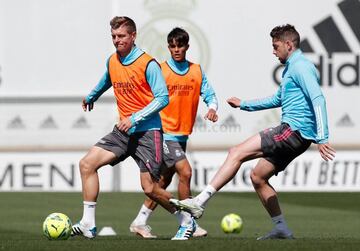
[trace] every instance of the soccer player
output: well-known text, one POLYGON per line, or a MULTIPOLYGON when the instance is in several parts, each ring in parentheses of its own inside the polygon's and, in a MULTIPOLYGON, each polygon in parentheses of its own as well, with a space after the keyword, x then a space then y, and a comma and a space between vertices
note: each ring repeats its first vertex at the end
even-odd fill
POLYGON ((95 208, 99 190, 99 182, 97 170, 103 166, 109 164, 114 165, 130 156, 134 159, 140 169, 140 180, 144 193, 177 217, 180 225, 178 234, 172 239, 177 240, 186 240, 191 237, 196 225, 190 214, 178 211, 168 202, 172 195, 160 187, 158 183, 160 176, 160 168, 162 160, 162 142, 161 121, 159 113, 168 103, 168 91, 160 68, 156 61, 134 44, 136 36, 136 26, 133 20, 127 17, 115 17, 110 21, 112 40, 117 51, 111 55, 107 62, 107 70, 98 84, 84 100, 82 104, 84 111, 93 109, 94 102, 107 90, 112 86, 116 98, 119 115, 119 121, 114 127, 113 131, 98 141, 80 161, 80 170, 82 182, 83 198, 83 218, 72 227, 72 235, 82 235, 88 238, 96 237, 95 208))
POLYGON ((325 161, 332 160, 335 156, 335 151, 328 142, 328 130, 325 100, 319 85, 319 77, 315 67, 303 54, 299 47, 300 37, 294 26, 288 24, 273 28, 270 34, 272 38, 273 53, 285 67, 281 84, 277 92, 272 96, 266 98, 253 100, 243 100, 233 97, 227 100, 230 106, 248 111, 254 111, 279 107, 282 107, 282 117, 280 126, 267 129, 251 137, 240 144, 230 149, 228 156, 207 187, 195 198, 181 201, 170 199, 177 207, 189 211, 196 218, 201 217, 206 203, 218 191, 235 176, 242 163, 249 160, 261 158, 251 173, 252 183, 263 205, 271 217, 275 227, 267 234, 257 240, 272 239, 292 239, 293 235, 288 227, 281 211, 276 192, 269 183, 269 179, 285 169, 290 162, 305 151, 311 143, 315 143, 321 156, 325 161))
MULTIPOLYGON (((218 105, 217 99, 214 91, 209 83, 205 74, 199 65, 186 60, 186 53, 189 47, 189 35, 184 29, 178 28, 174 28, 168 35, 167 40, 171 58, 160 65, 164 76, 169 94, 169 105, 160 112, 164 134, 164 139, 163 148, 164 152, 162 172, 160 183, 164 189, 171 183, 173 176, 176 172, 179 178, 178 189, 178 195, 179 199, 186 199, 191 195, 190 186, 190 182, 192 174, 192 169, 186 157, 186 146, 188 138, 192 131, 196 116, 200 95, 209 108, 204 118, 213 122, 217 121, 218 117, 216 113, 218 105)), ((146 223, 156 207, 157 203, 150 199, 146 199, 137 216, 130 226, 130 231, 139 235, 145 238, 157 238, 151 232, 151 227, 146 223)), ((207 236, 207 231, 197 225, 196 230, 193 235, 195 237, 207 236)))

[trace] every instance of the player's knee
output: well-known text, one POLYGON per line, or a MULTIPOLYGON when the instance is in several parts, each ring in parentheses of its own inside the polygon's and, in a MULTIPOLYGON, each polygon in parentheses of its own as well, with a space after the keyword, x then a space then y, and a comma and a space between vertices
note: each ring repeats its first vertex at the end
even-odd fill
POLYGON ((228 153, 228 157, 235 160, 241 160, 242 156, 241 158, 241 151, 239 150, 239 146, 235 146, 230 148, 228 153))
POLYGON ((79 166, 80 172, 83 176, 84 175, 91 173, 93 171, 90 163, 86 158, 82 158, 79 163, 79 166))
POLYGON ((250 177, 254 188, 256 188, 260 187, 264 184, 267 182, 262 178, 256 174, 256 171, 255 173, 253 169, 250 174, 250 177))
POLYGON ((146 185, 148 186, 144 186, 142 187, 145 195, 150 198, 152 198, 154 193, 154 189, 155 190, 153 185, 146 185))
POLYGON ((179 174, 179 178, 180 182, 190 182, 192 176, 192 172, 191 168, 184 170, 179 174))

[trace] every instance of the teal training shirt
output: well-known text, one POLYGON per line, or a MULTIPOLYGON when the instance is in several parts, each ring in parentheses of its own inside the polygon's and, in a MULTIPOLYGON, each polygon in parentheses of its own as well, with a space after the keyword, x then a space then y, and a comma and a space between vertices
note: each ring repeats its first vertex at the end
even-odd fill
POLYGON ((282 117, 281 121, 289 124, 292 130, 298 130, 303 138, 315 141, 317 144, 327 143, 329 138, 326 107, 326 103, 320 87, 319 76, 315 66, 305 57, 300 49, 296 49, 286 61, 285 68, 282 74, 282 81, 277 92, 272 96, 257 100, 241 101, 240 109, 250 111, 254 111, 279 107, 282 109, 282 117))

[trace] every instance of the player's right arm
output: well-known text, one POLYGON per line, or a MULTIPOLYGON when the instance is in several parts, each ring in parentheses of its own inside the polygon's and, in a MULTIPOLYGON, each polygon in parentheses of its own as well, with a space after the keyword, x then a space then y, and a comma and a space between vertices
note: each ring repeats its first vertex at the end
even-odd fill
POLYGON ((103 93, 109 89, 112 85, 108 69, 108 67, 109 59, 107 62, 107 67, 106 71, 98 83, 92 91, 83 99, 82 103, 82 107, 84 111, 90 111, 93 109, 94 103, 103 93))
POLYGON ((228 99, 227 101, 229 105, 235 108, 239 108, 242 110, 251 111, 255 111, 267 109, 276 108, 281 106, 281 87, 279 87, 278 91, 272 96, 261 99, 249 100, 240 100, 239 98, 233 97, 228 99))

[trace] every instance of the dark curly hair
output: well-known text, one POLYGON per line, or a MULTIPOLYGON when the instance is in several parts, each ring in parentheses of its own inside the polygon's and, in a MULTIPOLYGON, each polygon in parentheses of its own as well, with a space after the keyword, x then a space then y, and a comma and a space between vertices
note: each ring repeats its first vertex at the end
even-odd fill
POLYGON ((291 40, 296 48, 299 48, 300 44, 300 36, 293 25, 287 24, 285 25, 283 25, 274 27, 270 33, 270 36, 274 39, 280 40, 282 41, 291 40))

